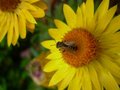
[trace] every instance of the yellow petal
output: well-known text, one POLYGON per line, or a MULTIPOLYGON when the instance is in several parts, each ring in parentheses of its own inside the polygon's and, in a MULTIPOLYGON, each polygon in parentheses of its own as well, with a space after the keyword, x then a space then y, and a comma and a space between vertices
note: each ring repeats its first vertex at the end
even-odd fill
POLYGON ((28 10, 24 9, 22 9, 22 11, 28 22, 36 24, 36 22, 34 18, 30 13, 28 10))
POLYGON ((30 11, 31 14, 36 18, 40 18, 45 16, 44 10, 38 7, 36 7, 37 11, 30 11))
POLYGON ((61 41, 62 37, 63 39, 64 34, 63 34, 57 29, 56 29, 52 28, 54 29, 50 28, 49 31, 50 36, 56 40, 59 41, 61 41))
POLYGON ((94 0, 87 0, 86 3, 86 24, 87 30, 91 32, 92 33, 95 28, 96 24, 94 14, 94 0))
MULTIPOLYGON (((75 68, 71 68, 71 70, 69 70, 67 77, 63 79, 60 83, 58 87, 58 90, 63 90, 68 86, 70 82, 73 78, 76 72, 75 68)), ((77 76, 77 78, 78 78, 78 77, 77 76)), ((75 89, 74 88, 74 90, 75 90, 75 89)))
POLYGON ((84 2, 80 7, 82 12, 83 24, 83 28, 86 28, 86 14, 87 10, 86 12, 86 6, 84 2))
POLYGON ((48 59, 58 59, 62 58, 62 56, 61 52, 57 51, 59 52, 53 52, 46 57, 48 59), (56 56, 58 57, 55 57, 56 56))
POLYGON ((24 9, 33 11, 37 11, 37 9, 31 4, 27 2, 22 2, 19 8, 20 9, 24 9))
POLYGON ((98 21, 98 24, 95 32, 100 32, 98 33, 104 32, 106 27, 107 27, 114 15, 117 9, 117 6, 115 6, 110 9, 108 11, 101 19, 101 20, 98 21))
POLYGON ((118 67, 116 63, 115 65, 115 63, 111 61, 111 58, 105 55, 103 55, 101 60, 100 61, 103 66, 108 69, 111 73, 112 74, 117 77, 120 78, 120 68, 119 65, 118 67))
POLYGON ((73 80, 72 79, 69 85, 68 90, 81 90, 83 81, 83 69, 81 67, 78 71, 77 69, 75 76, 74 75, 73 80))
POLYGON ((0 23, 2 24, 6 17, 6 13, 1 13, 0 16, 0 23))
POLYGON ((22 39, 26 38, 26 21, 24 15, 21 13, 20 12, 18 16, 18 20, 19 30, 20 36, 22 39))
POLYGON ((46 72, 51 72, 57 70, 62 64, 61 60, 52 60, 50 61, 45 65, 44 70, 46 72))
POLYGON ((106 30, 106 33, 113 33, 117 32, 120 28, 120 15, 116 16, 116 17, 112 19, 106 30))
POLYGON ((68 26, 72 27, 70 28, 75 28, 76 22, 76 15, 74 11, 73 11, 71 7, 66 4, 64 4, 63 9, 64 14, 66 21, 68 24, 68 26))
POLYGON ((92 19, 93 19, 94 13, 94 1, 92 0, 87 0, 86 3, 86 11, 87 9, 86 14, 87 22, 88 26, 90 24, 92 19))
POLYGON ((104 68, 102 67, 98 61, 94 61, 94 63, 93 63, 97 72, 98 72, 99 79, 101 84, 103 85, 106 90, 119 90, 119 87, 113 76, 104 68))
POLYGON ((10 14, 7 13, 6 19, 8 19, 4 21, 2 25, 1 23, 2 27, 0 27, 0 43, 2 41, 5 36, 7 32, 10 27, 10 14))
POLYGON ((44 10, 46 10, 48 7, 46 3, 44 1, 40 0, 40 1, 33 4, 39 7, 44 10))
POLYGON ((8 15, 8 13, 4 13, 1 15, 0 22, 0 32, 4 27, 4 26, 6 23, 8 15))
POLYGON ((93 84, 95 88, 95 90, 101 90, 100 84, 97 73, 95 69, 91 63, 88 67, 89 69, 90 77, 93 84))
POLYGON ((120 38, 120 35, 118 31, 117 33, 113 34, 106 34, 104 35, 102 34, 100 39, 99 40, 100 44, 104 50, 103 51, 103 52, 108 53, 115 53, 113 54, 117 53, 120 53, 120 46, 119 48, 120 44, 119 42, 120 42, 118 38, 120 38), (109 37, 109 38, 108 39, 108 37, 109 37))
POLYGON ((14 24, 13 26, 14 23, 13 14, 11 14, 11 18, 10 27, 8 30, 7 36, 7 40, 8 46, 10 46, 12 42, 13 34, 13 28, 14 24))
POLYGON ((92 90, 92 86, 90 78, 90 73, 89 75, 88 69, 89 68, 85 67, 82 69, 84 70, 83 75, 83 82, 82 86, 83 90, 92 90))
POLYGON ((119 33, 111 34, 105 34, 103 33, 99 39, 99 40, 102 45, 103 42, 103 45, 111 46, 115 46, 113 45, 117 43, 119 44, 118 40, 119 42, 118 38, 120 38, 120 33, 118 32, 119 33), (109 38, 108 39, 108 37, 109 37, 109 38))
POLYGON ((43 46, 48 49, 56 48, 56 42, 53 40, 48 40, 44 41, 40 44, 43 46))
POLYGON ((117 83, 113 77, 109 72, 107 72, 109 73, 105 72, 101 74, 104 74, 101 76, 102 82, 106 90, 120 90, 118 85, 117 84, 117 83))
POLYGON ((57 19, 54 20, 54 21, 57 28, 64 34, 71 30, 70 27, 69 27, 64 23, 61 21, 57 19))
POLYGON ((35 24, 27 22, 27 26, 26 24, 27 28, 27 30, 31 32, 32 33, 33 33, 35 28, 35 24))
POLYGON ((18 24, 18 19, 16 14, 14 14, 14 20, 13 18, 14 22, 14 28, 13 35, 12 44, 15 45, 16 45, 17 41, 19 37, 19 33, 18 24))
POLYGON ((77 21, 76 26, 78 28, 82 28, 83 26, 83 18, 82 11, 80 7, 78 7, 77 10, 77 19, 76 23, 77 21))
POLYGON ((65 67, 63 68, 59 69, 61 70, 56 71, 52 78, 51 79, 49 85, 50 86, 56 85, 56 84, 65 78, 69 71, 70 69, 71 71, 70 67, 68 68, 69 67, 65 67))
POLYGON ((10 46, 12 42, 13 34, 13 28, 8 30, 7 39, 8 46, 10 46))
POLYGON ((98 20, 98 22, 101 18, 101 17, 105 16, 104 15, 107 11, 109 7, 109 0, 103 0, 97 9, 95 15, 96 20, 98 20))
POLYGON ((101 42, 102 48, 105 48, 111 50, 117 48, 119 48, 120 43, 118 42, 120 42, 118 38, 120 38, 120 33, 118 32, 114 34, 105 34, 103 33, 99 39, 100 44, 101 42), (108 39, 108 37, 109 37, 109 38, 108 39), (113 49, 113 47, 114 47, 114 48, 113 49))

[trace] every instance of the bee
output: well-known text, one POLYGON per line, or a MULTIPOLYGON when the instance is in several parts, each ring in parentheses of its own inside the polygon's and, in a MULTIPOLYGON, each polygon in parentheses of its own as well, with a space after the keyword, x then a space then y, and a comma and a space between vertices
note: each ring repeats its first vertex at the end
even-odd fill
POLYGON ((57 42, 56 47, 60 49, 61 50, 62 48, 63 52, 66 50, 72 51, 76 51, 77 50, 77 46, 76 46, 75 42, 69 41, 63 41, 61 42, 57 42))

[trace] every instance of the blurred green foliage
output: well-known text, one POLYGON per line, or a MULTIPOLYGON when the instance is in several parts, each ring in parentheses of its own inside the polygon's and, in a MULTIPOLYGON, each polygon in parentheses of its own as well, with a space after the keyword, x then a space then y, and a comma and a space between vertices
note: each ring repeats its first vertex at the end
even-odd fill
MULTIPOLYGON (((37 26, 36 24, 35 32, 32 34, 28 32, 27 35, 26 39, 19 39, 19 41, 16 46, 7 47, 6 39, 3 40, 2 43, 0 43, 0 79, 0 90, 51 90, 41 86, 37 86, 31 79, 29 76, 27 71, 26 70, 26 66, 34 57, 38 56, 41 52, 47 50, 41 46, 40 43, 41 42, 47 39, 50 39, 50 37, 48 34, 48 28, 53 27, 55 27, 54 22, 54 18, 61 19, 59 20, 65 21, 62 8, 64 2, 65 3, 69 4, 75 11, 77 7, 77 6, 81 4, 84 1, 82 0, 45 0, 45 1, 48 5, 48 10, 46 11, 46 15, 44 18, 40 19, 37 20, 37 26), (51 3, 54 1, 56 3, 51 3)), ((96 3, 95 6, 96 8, 99 3, 99 0, 96 0, 95 3, 96 3)))

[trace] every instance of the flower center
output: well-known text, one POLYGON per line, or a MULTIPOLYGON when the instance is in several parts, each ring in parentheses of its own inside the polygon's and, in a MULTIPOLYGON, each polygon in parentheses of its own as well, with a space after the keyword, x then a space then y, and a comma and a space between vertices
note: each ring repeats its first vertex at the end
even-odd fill
POLYGON ((68 42, 66 43, 73 42, 74 42, 74 46, 76 46, 76 49, 72 48, 74 49, 71 48, 73 47, 68 44, 68 48, 67 46, 64 51, 62 53, 64 60, 69 64, 75 67, 79 67, 87 64, 92 60, 94 59, 92 58, 95 58, 97 50, 97 45, 98 47, 97 42, 97 40, 95 38, 91 33, 84 29, 75 29, 71 31, 64 36, 63 41, 64 42, 68 42))
POLYGON ((0 10, 5 11, 7 11, 11 12, 15 10, 20 2, 20 0, 0 0, 0 10))

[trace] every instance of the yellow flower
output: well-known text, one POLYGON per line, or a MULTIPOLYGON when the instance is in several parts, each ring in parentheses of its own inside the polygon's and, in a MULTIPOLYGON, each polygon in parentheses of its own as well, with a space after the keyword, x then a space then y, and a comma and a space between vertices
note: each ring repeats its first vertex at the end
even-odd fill
POLYGON ((48 60, 44 58, 48 55, 49 52, 44 52, 42 53, 37 57, 32 60, 27 66, 27 68, 26 68, 30 76, 37 85, 42 85, 40 86, 48 87, 48 84, 50 79, 53 74, 54 73, 47 73, 43 71, 44 64, 45 65, 48 61, 48 60))
POLYGON ((11 44, 16 45, 16 44, 18 40, 19 36, 23 39, 26 38, 26 26, 27 26, 30 32, 34 32, 33 31, 35 27, 36 21, 34 18, 40 18, 44 16, 45 14, 44 9, 48 8, 47 7, 45 3, 41 0, 0 0, 0 42, 2 41, 6 34, 7 34, 7 42, 9 47, 11 44))
POLYGON ((82 5, 78 7, 76 13, 69 6, 65 4, 63 6, 63 10, 64 14, 67 24, 55 19, 55 24, 57 28, 53 28, 49 29, 49 33, 54 40, 49 40, 42 42, 42 44, 45 48, 49 49, 51 53, 46 57, 51 60, 45 65, 44 70, 44 71, 49 72, 55 71, 55 73, 51 79, 49 84, 50 86, 54 85, 58 85, 58 90, 62 90, 68 87, 68 90, 116 90, 120 90, 119 86, 120 84, 120 56, 117 54, 120 53, 120 32, 116 32, 120 29, 120 15, 115 17, 114 18, 115 11, 116 13, 117 6, 115 6, 109 9, 109 0, 103 0, 97 9, 94 14, 94 4, 93 0, 87 0, 85 4, 84 2, 82 5))

